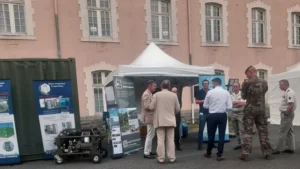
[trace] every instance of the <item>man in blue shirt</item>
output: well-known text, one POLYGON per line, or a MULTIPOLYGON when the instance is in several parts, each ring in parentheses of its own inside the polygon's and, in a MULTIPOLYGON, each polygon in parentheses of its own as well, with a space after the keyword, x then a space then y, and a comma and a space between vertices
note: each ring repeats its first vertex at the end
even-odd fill
POLYGON ((198 141, 198 150, 202 150, 203 138, 203 134, 205 126, 206 122, 207 124, 207 119, 209 114, 209 110, 203 107, 203 105, 206 95, 209 90, 209 81, 207 80, 203 80, 202 83, 203 88, 199 90, 195 90, 194 96, 196 100, 196 104, 199 104, 199 124, 198 141))

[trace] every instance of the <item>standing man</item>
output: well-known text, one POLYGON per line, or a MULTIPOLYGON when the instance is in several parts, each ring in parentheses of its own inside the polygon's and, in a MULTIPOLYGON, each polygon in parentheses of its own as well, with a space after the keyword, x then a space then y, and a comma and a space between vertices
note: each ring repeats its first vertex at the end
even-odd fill
POLYGON ((241 145, 242 135, 244 131, 243 120, 243 113, 245 102, 246 101, 242 99, 240 89, 240 84, 238 83, 234 83, 233 86, 233 92, 231 95, 232 102, 233 104, 231 121, 232 119, 232 126, 234 130, 235 134, 238 138, 238 144, 234 149, 234 150, 238 150, 241 149, 241 145))
MULTIPOLYGON (((174 139, 177 152, 178 151, 184 151, 181 149, 180 140, 181 139, 180 132, 180 127, 181 119, 181 115, 180 110, 179 112, 175 112, 176 122, 175 134, 174 139)), ((177 95, 178 98, 177 90, 177 89, 178 88, 174 87, 170 90, 177 95)), ((180 109, 182 105, 181 104, 181 103, 179 103, 180 105, 180 109)), ((180 100, 179 97, 178 100, 180 100)))
POLYGON ((195 91, 195 96, 194 96, 196 100, 196 104, 199 104, 199 123, 198 140, 198 150, 202 150, 203 149, 202 144, 203 146, 203 134, 205 126, 206 122, 207 124, 207 119, 209 114, 209 110, 208 109, 203 107, 203 105, 206 95, 209 90, 209 81, 207 80, 203 80, 202 83, 203 88, 199 90, 195 91))
POLYGON ((152 98, 152 94, 156 89, 156 84, 153 80, 149 80, 147 84, 147 88, 144 93, 143 92, 141 103, 143 104, 141 105, 142 111, 142 122, 147 125, 147 134, 144 149, 144 158, 150 159, 154 159, 156 154, 151 152, 152 150, 152 141, 155 135, 155 130, 153 124, 153 118, 154 114, 153 110, 150 109, 150 105, 153 97, 152 98))
POLYGON ((271 159, 272 149, 269 139, 267 126, 268 126, 267 120, 265 114, 265 95, 268 90, 268 86, 266 81, 257 77, 257 71, 252 65, 246 69, 245 73, 248 79, 246 83, 245 81, 242 86, 242 99, 246 100, 246 104, 244 110, 244 115, 243 119, 244 127, 244 132, 242 148, 242 153, 240 159, 244 161, 249 161, 249 154, 251 153, 252 145, 253 125, 256 124, 261 146, 261 149, 265 159, 267 160, 271 159))
POLYGON ((210 113, 207 120, 208 136, 209 138, 207 152, 204 156, 207 158, 211 158, 211 152, 213 148, 215 138, 216 130, 218 127, 219 135, 219 140, 218 147, 217 160, 220 161, 224 160, 223 153, 224 146, 225 140, 225 134, 227 123, 227 115, 226 111, 232 109, 232 101, 229 92, 221 87, 222 82, 220 78, 216 78, 212 80, 214 89, 209 91, 206 96, 203 106, 208 109, 209 109, 209 113, 210 113))
POLYGON ((289 81, 287 80, 282 80, 279 82, 279 86, 282 91, 284 91, 284 93, 282 97, 282 101, 280 109, 281 113, 281 120, 280 129, 278 135, 278 140, 274 149, 273 155, 274 154, 278 154, 282 151, 285 153, 290 153, 290 154, 294 153, 295 149, 295 140, 294 136, 293 127, 294 111, 296 110, 297 106, 296 98, 295 93, 292 89, 289 88, 289 81))
POLYGON ((164 80, 161 84, 162 91, 155 94, 151 103, 150 108, 154 110, 155 114, 154 115, 154 120, 153 122, 154 126, 157 130, 157 145, 158 162, 160 163, 164 163, 165 159, 165 152, 167 152, 167 155, 170 163, 174 163, 176 160, 175 154, 174 135, 174 129, 176 125, 175 111, 176 113, 180 111, 180 107, 178 99, 176 94, 169 91, 170 86, 170 82, 168 80, 164 80), (167 146, 165 150, 165 137, 166 139, 167 146))

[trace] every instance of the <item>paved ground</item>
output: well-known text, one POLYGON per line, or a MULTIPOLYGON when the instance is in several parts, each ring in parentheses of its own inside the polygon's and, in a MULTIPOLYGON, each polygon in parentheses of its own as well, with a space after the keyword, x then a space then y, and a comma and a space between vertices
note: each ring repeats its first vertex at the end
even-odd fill
MULTIPOLYGON (((109 158, 103 160, 102 164, 93 164, 89 161, 81 161, 69 162, 65 164, 61 165, 57 165, 52 161, 45 161, 27 162, 21 165, 11 166, 4 166, 0 167, 0 169, 84 169, 132 169, 151 169, 153 168, 158 169, 162 168, 167 169, 197 169, 201 168, 206 169, 216 169, 220 168, 227 169, 264 169, 268 168, 273 169, 299 169, 300 165, 298 162, 300 155, 300 150, 299 150, 293 155, 282 154, 275 156, 275 159, 271 161, 267 161, 263 159, 261 153, 257 136, 255 136, 253 148, 252 161, 248 162, 243 162, 239 160, 238 161, 239 151, 232 150, 236 143, 236 139, 234 139, 229 143, 225 144, 225 154, 224 154, 227 159, 226 161, 218 162, 214 158, 210 159, 205 159, 203 155, 205 151, 196 151, 196 133, 191 133, 187 139, 183 140, 182 148, 185 150, 182 152, 177 152, 177 158, 178 162, 175 164, 162 164, 164 165, 157 164, 155 160, 142 159, 142 152, 136 153, 117 160, 113 160, 109 158)), ((276 134, 279 126, 270 126, 271 140, 273 144, 276 139, 276 134)), ((295 128, 295 131, 298 149, 300 149, 300 133, 300 128, 295 128)))

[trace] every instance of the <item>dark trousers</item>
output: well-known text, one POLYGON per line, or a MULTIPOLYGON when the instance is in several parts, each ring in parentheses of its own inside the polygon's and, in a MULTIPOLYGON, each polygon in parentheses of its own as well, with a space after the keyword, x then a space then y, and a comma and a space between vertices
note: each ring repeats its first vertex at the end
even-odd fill
POLYGON ((174 139, 176 148, 180 148, 180 127, 181 117, 180 113, 179 113, 175 115, 176 118, 176 122, 175 135, 174 139))
POLYGON ((203 142, 203 136, 205 125, 207 122, 207 121, 209 114, 207 113, 203 114, 203 112, 201 116, 201 112, 199 115, 199 124, 198 139, 198 145, 201 146, 202 146, 203 142))
POLYGON ((208 116, 207 124, 208 128, 208 141, 207 154, 211 155, 211 152, 213 148, 215 137, 216 130, 218 127, 219 134, 218 151, 217 156, 220 157, 222 156, 224 147, 225 139, 225 134, 227 122, 227 114, 225 113, 213 113, 208 116))

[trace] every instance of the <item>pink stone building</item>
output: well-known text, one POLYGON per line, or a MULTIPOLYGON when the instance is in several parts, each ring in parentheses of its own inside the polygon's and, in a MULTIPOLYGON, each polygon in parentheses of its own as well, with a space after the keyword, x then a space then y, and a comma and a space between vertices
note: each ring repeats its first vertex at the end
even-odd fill
MULTIPOLYGON (((0 58, 76 58, 77 64, 78 86, 81 116, 89 116, 100 115, 106 108, 102 83, 109 72, 113 70, 118 64, 130 64, 146 47, 150 42, 154 42, 167 53, 182 62, 203 66, 213 65, 217 74, 225 74, 226 79, 235 78, 244 79, 244 69, 251 64, 259 68, 259 77, 266 79, 272 74, 283 72, 289 67, 297 64, 300 60, 300 0, 286 0, 281 2, 272 0, 142 0, 0 0, 0 58)), ((183 110, 192 110, 190 88, 185 88, 183 96, 183 110)))

